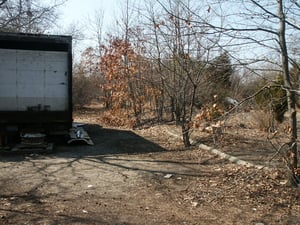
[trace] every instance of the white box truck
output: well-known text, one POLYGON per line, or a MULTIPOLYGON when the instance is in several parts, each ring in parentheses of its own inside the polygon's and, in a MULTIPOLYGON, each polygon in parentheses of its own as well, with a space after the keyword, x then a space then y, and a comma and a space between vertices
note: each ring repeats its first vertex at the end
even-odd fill
POLYGON ((72 36, 45 35, 10 33, 0 33, 0 130, 1 142, 5 142, 17 134, 18 135, 26 130, 41 130, 46 134, 54 132, 68 133, 72 125, 72 36))

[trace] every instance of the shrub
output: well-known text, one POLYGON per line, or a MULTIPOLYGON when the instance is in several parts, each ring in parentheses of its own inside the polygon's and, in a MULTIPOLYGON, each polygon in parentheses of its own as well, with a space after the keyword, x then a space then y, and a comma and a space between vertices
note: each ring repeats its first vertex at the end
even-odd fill
POLYGON ((73 105, 76 107, 82 107, 85 105, 89 104, 96 98, 98 90, 93 78, 84 76, 85 75, 75 75, 73 78, 73 90, 72 97, 73 105))
MULTIPOLYGON (((271 85, 267 88, 264 89, 260 94, 255 97, 256 102, 260 107, 262 110, 267 111, 271 109, 273 113, 274 118, 279 122, 282 123, 284 119, 284 115, 288 108, 287 103, 287 98, 286 91, 281 87, 283 84, 283 78, 282 76, 278 76, 276 81, 271 85)), ((259 88, 259 89, 263 87, 263 85, 262 84, 259 88)))
POLYGON ((265 111, 259 110, 255 110, 253 114, 252 115, 254 119, 256 125, 258 129, 268 132, 269 131, 274 132, 275 130, 275 122, 272 113, 269 113, 265 111))

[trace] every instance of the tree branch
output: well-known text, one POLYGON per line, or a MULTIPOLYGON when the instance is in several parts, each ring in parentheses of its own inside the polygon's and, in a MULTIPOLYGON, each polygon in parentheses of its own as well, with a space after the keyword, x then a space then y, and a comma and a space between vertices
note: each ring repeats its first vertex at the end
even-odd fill
POLYGON ((6 0, 2 0, 0 3, 0 7, 6 3, 8 1, 6 0))

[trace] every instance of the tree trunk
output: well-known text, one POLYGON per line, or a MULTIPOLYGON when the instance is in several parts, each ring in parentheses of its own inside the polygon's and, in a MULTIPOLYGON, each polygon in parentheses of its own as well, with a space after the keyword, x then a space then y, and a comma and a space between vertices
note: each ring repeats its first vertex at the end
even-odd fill
POLYGON ((189 124, 187 122, 183 121, 181 121, 182 132, 183 142, 184 142, 184 146, 187 147, 191 146, 190 139, 190 135, 189 130, 190 132, 189 124))
POLYGON ((157 117, 158 122, 162 122, 163 121, 164 105, 164 91, 163 89, 159 91, 161 92, 160 96, 156 97, 155 98, 156 109, 157 117))
POLYGON ((295 92, 292 91, 292 87, 289 70, 288 54, 287 49, 285 36, 286 26, 285 16, 283 10, 283 5, 282 0, 278 0, 278 14, 280 21, 279 38, 281 50, 282 65, 284 80, 284 85, 286 89, 287 93, 288 109, 290 117, 289 118, 291 129, 289 144, 290 147, 288 155, 289 155, 288 160, 289 160, 288 165, 291 171, 292 177, 291 175, 289 184, 293 184, 297 185, 297 179, 296 170, 298 166, 298 159, 297 136, 297 128, 296 105, 296 99, 295 92))

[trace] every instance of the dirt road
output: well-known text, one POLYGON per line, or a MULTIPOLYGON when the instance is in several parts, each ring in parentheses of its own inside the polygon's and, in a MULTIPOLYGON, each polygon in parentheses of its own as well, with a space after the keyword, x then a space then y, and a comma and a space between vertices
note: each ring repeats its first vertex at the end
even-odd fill
POLYGON ((57 146, 54 152, 45 154, 2 154, 0 162, 0 224, 114 224, 118 225, 199 224, 300 224, 300 217, 299 190, 287 188, 284 184, 284 177, 277 171, 264 170, 260 171, 235 165, 208 152, 197 148, 184 149, 179 147, 181 142, 168 136, 160 129, 151 130, 151 134, 146 131, 135 133, 131 131, 102 128, 96 125, 91 125, 86 128, 95 143, 95 146, 75 145, 71 146, 63 145, 57 146))

